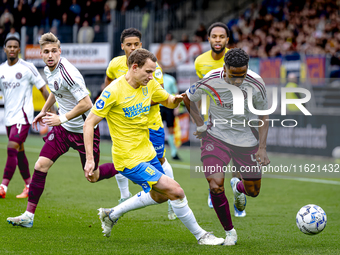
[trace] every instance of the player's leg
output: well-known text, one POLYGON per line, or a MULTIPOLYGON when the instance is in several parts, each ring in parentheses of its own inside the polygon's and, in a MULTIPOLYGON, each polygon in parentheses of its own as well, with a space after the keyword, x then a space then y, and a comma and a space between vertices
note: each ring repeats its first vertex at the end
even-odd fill
POLYGON ((17 157, 18 161, 18 167, 20 171, 20 173, 25 183, 25 186, 22 193, 16 196, 18 198, 26 198, 28 197, 28 193, 29 187, 31 181, 31 177, 29 169, 29 165, 25 152, 24 148, 24 144, 23 142, 20 146, 17 157))
MULTIPOLYGON (((173 179, 174 179, 173 170, 171 166, 165 157, 165 145, 164 147, 165 140, 165 136, 164 129, 160 127, 158 130, 155 130, 149 129, 149 134, 150 140, 153 145, 157 155, 157 157, 162 166, 164 174, 173 179)), ((174 220, 177 218, 175 213, 174 212, 171 204, 169 200, 168 203, 168 216, 169 220, 174 220)))
POLYGON ((165 118, 169 134, 168 135, 168 143, 171 151, 171 155, 173 159, 178 160, 180 160, 179 156, 177 154, 177 147, 175 146, 174 133, 174 122, 175 120, 174 109, 165 108, 165 114, 164 118, 165 118))
POLYGON ((28 199, 27 207, 25 213, 17 217, 11 217, 7 218, 8 222, 15 226, 29 227, 33 227, 33 221, 35 212, 40 198, 44 190, 47 174, 49 169, 59 157, 68 151, 69 147, 69 142, 73 139, 67 135, 72 133, 69 133, 61 126, 55 126, 47 135, 44 139, 45 143, 40 153, 38 160, 35 165, 31 183, 29 188, 28 199))
POLYGON ((102 225, 104 236, 110 237, 112 227, 117 221, 120 216, 129 211, 164 202, 170 199, 177 216, 179 217, 184 224, 199 241, 199 244, 212 245, 217 245, 223 243, 223 239, 216 238, 212 234, 205 231, 198 225, 192 212, 188 205, 184 192, 178 183, 169 177, 162 174, 162 170, 160 164, 156 158, 149 162, 142 163, 132 169, 125 169, 122 173, 134 182, 140 185, 144 190, 130 199, 111 209, 99 208, 99 216, 102 222, 102 225))
MULTIPOLYGON (((8 185, 13 176, 14 173, 18 164, 18 152, 20 148, 20 145, 24 143, 27 137, 29 128, 30 125, 27 125, 18 124, 8 127, 6 127, 7 135, 9 139, 7 147, 7 159, 4 171, 3 178, 0 188, 0 198, 5 198, 7 190, 8 185)), ((28 177, 29 175, 29 169, 28 171, 28 177)))

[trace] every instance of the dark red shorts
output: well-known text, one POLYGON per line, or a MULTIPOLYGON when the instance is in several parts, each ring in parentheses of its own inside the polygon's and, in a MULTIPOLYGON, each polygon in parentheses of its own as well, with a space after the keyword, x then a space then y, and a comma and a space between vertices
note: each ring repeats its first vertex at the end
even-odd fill
POLYGON ((207 133, 207 135, 202 139, 201 154, 201 158, 202 162, 205 157, 214 157, 220 160, 224 163, 224 167, 212 166, 209 171, 205 171, 205 176, 207 177, 212 174, 220 172, 240 172, 243 179, 248 180, 254 180, 261 179, 262 175, 261 166, 257 163, 255 155, 258 149, 258 146, 250 147, 240 147, 236 146, 223 142, 207 133), (233 166, 227 167, 231 159, 233 160, 233 166))
MULTIPOLYGON (((62 155, 68 151, 70 147, 78 151, 80 156, 81 162, 84 169, 86 161, 86 154, 84 145, 83 134, 81 133, 74 133, 68 131, 60 125, 61 126, 54 126, 50 132, 43 138, 45 143, 40 153, 40 156, 48 158, 54 162, 62 155)), ((93 151, 95 164, 95 169, 97 169, 99 161, 100 155, 100 151, 99 147, 100 141, 100 137, 99 126, 94 131, 93 147, 93 151)))
POLYGON ((13 141, 19 144, 20 145, 25 142, 26 138, 27 138, 30 127, 30 124, 17 124, 10 126, 6 126, 7 135, 9 139, 9 141, 13 141))

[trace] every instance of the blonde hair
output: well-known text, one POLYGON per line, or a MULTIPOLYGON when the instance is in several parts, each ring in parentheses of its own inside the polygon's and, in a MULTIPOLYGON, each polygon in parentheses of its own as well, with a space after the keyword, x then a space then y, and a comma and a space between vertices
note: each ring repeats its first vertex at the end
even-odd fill
POLYGON ((60 48, 60 42, 59 40, 53 33, 49 32, 50 33, 46 33, 42 35, 39 41, 39 42, 41 49, 44 45, 48 44, 52 44, 55 43, 59 46, 57 47, 60 48))

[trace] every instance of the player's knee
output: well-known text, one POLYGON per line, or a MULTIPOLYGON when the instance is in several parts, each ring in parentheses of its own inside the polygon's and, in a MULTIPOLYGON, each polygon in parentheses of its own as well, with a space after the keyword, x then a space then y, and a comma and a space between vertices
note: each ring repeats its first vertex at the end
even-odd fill
POLYGON ((255 188, 251 189, 246 191, 249 196, 253 197, 257 197, 259 195, 260 191, 261 190, 253 189, 255 188))
POLYGON ((209 181, 209 185, 210 191, 214 194, 218 194, 224 192, 224 187, 223 182, 217 181, 213 179, 209 181))
POLYGON ((185 194, 184 195, 184 191, 179 185, 173 188, 170 197, 169 195, 169 199, 174 200, 180 199, 184 198, 185 194))

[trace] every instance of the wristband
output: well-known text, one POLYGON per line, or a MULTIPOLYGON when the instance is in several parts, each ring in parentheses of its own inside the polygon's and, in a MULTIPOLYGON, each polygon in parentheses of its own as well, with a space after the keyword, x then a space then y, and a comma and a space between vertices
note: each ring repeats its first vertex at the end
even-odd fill
POLYGON ((197 127, 197 131, 201 133, 207 131, 207 126, 204 124, 203 126, 197 127))
POLYGON ((68 120, 65 114, 61 115, 59 115, 59 117, 61 124, 62 124, 68 121, 68 120))

